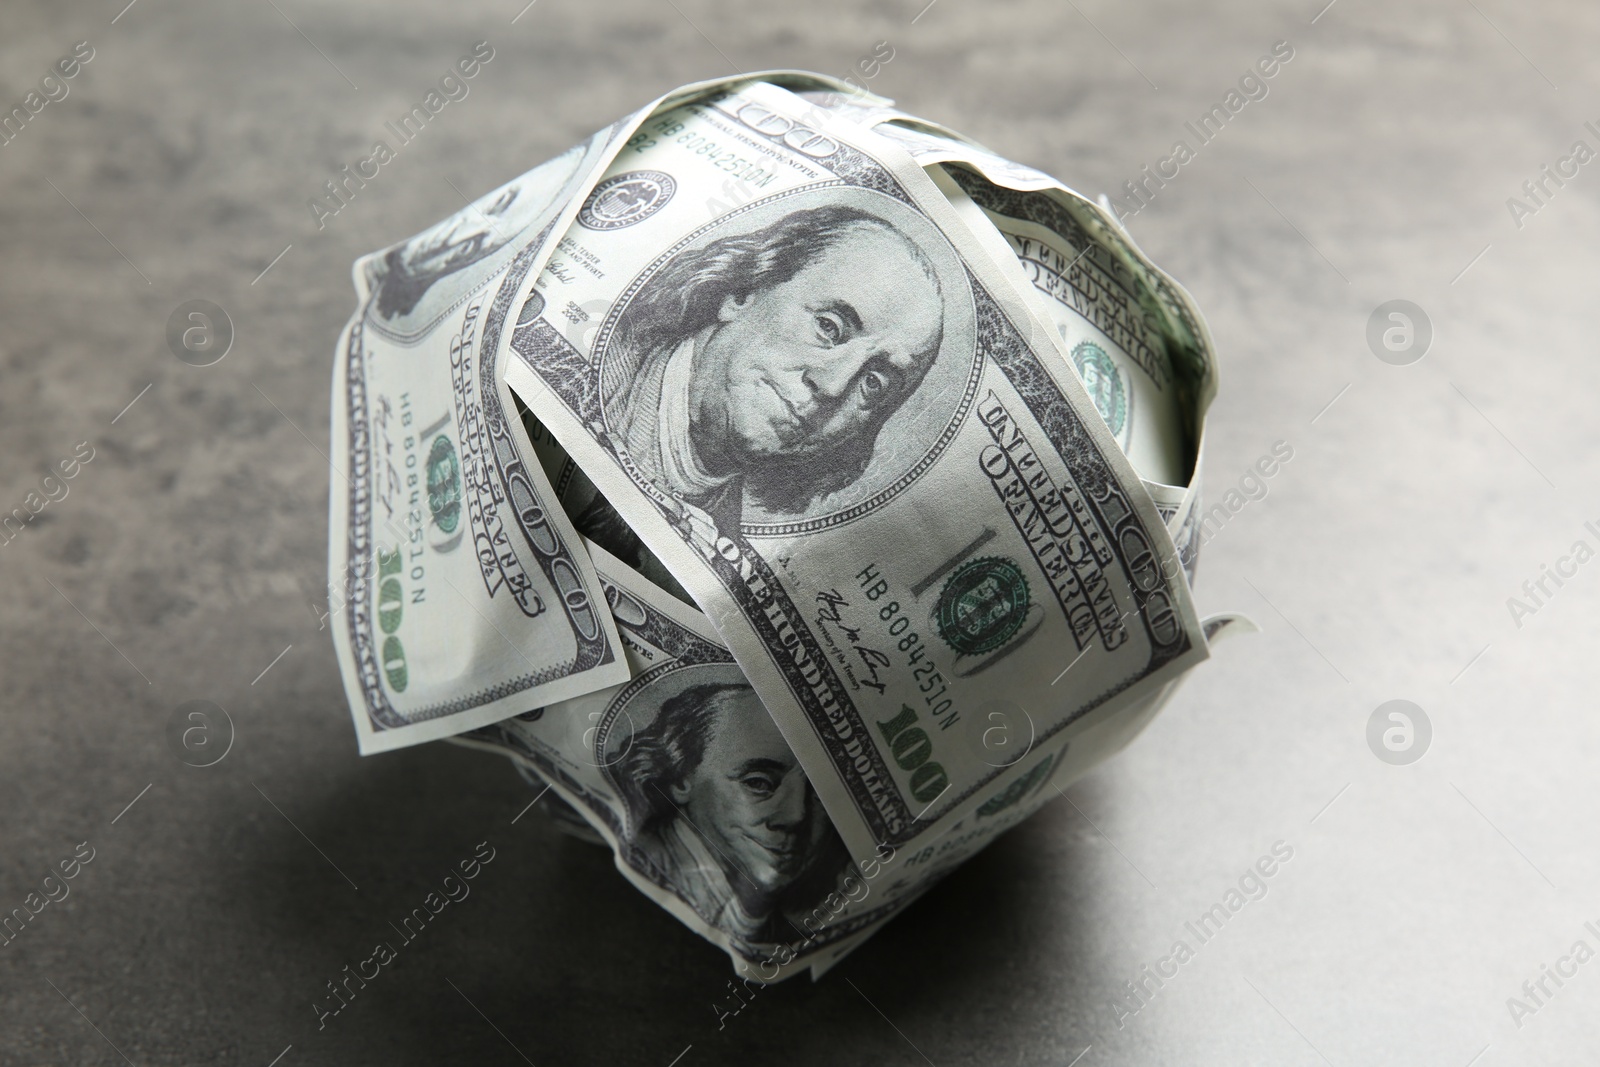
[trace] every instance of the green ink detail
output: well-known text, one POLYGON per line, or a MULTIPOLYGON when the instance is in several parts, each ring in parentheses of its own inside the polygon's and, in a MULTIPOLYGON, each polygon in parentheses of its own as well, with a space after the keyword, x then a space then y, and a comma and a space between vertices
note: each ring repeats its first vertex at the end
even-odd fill
POLYGON ((1116 364, 1102 348, 1092 342, 1084 341, 1075 347, 1071 355, 1078 374, 1101 416, 1114 436, 1120 436, 1127 423, 1128 410, 1126 393, 1122 377, 1116 364))
POLYGON ((934 617, 940 637, 956 652, 963 655, 980 655, 999 649, 1016 634, 1025 621, 1030 601, 1027 582, 1020 568, 1011 560, 998 557, 982 557, 963 564, 946 581, 934 609, 934 617))
POLYGON ((447 436, 440 434, 432 443, 426 462, 428 502, 434 521, 444 533, 454 533, 459 524, 463 491, 460 465, 455 448, 447 436))
POLYGON ((392 635, 386 638, 382 648, 383 666, 386 677, 392 690, 403 693, 408 683, 408 673, 404 648, 398 636, 392 635))
POLYGON ((390 577, 384 580, 379 587, 377 609, 380 628, 386 634, 393 634, 399 627, 403 615, 404 597, 402 585, 398 578, 390 577))
POLYGON ((976 817, 991 817, 1016 804, 1042 783, 1054 761, 1054 756, 1045 758, 1027 773, 981 805, 976 811, 976 817))

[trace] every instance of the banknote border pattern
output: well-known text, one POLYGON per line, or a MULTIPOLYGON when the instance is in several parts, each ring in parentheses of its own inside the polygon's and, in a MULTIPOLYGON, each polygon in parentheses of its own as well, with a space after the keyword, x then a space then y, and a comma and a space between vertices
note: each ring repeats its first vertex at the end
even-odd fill
MULTIPOLYGON (((481 422, 480 433, 486 433, 491 447, 487 449, 504 484, 508 489, 521 482, 533 496, 532 482, 526 472, 530 464, 539 465, 536 457, 505 459, 507 451, 516 457, 511 426, 500 403, 498 365, 501 330, 516 290, 551 235, 556 222, 553 218, 533 241, 518 253, 508 270, 484 320, 478 348, 478 369, 481 422)), ((573 673, 611 662, 617 653, 610 646, 597 614, 606 608, 586 594, 580 604, 563 595, 559 599, 580 642, 573 665, 566 673, 573 673), (593 635, 586 634, 576 614, 580 608, 592 616, 593 635)), ((549 582, 558 591, 563 588, 554 575, 556 566, 565 566, 574 576, 582 574, 566 544, 556 537, 558 552, 547 554, 539 548, 540 539, 516 506, 506 506, 549 582)), ((488 536, 486 508, 484 529, 477 530, 477 515, 472 515, 475 532, 488 536)), ((510 499, 496 504, 494 517, 498 520, 501 506, 513 503, 510 499)), ((553 507, 560 508, 559 500, 551 502, 553 507)))
MULTIPOLYGON (((724 648, 707 641, 691 633, 686 637, 674 637, 674 631, 682 631, 685 627, 666 619, 652 606, 610 582, 602 575, 602 584, 608 595, 608 604, 612 595, 625 596, 647 614, 644 624, 635 624, 623 619, 616 619, 617 625, 626 629, 648 643, 669 653, 676 660, 692 663, 735 662, 731 654, 724 648)), ((641 576, 639 581, 649 581, 641 576)))

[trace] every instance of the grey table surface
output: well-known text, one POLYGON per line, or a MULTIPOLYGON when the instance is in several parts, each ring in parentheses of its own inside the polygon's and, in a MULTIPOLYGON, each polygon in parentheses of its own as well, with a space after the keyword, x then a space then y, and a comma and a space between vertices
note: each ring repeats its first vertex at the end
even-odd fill
POLYGON ((83 842, 94 858, 0 953, 0 1060, 7 1064, 697 1064, 726 1063, 1538 1065, 1600 1063, 1600 935, 1596 694, 1599 520, 1594 285, 1600 176, 1574 142, 1600 149, 1599 9, 1591 4, 1304 2, 820 2, 236 2, 8 2, 0 14, 0 101, 8 111, 80 40, 94 59, 0 151, 0 511, 23 505, 50 468, 87 441, 94 456, 24 531, 0 544, 0 910, 19 906, 83 842), (1224 367, 1204 464, 1211 499, 1223 499, 1280 440, 1294 455, 1206 543, 1197 591, 1201 611, 1245 610, 1265 632, 1221 646, 1144 736, 910 908, 825 979, 773 986, 728 1017, 728 960, 631 888, 604 854, 520 813, 530 792, 504 761, 440 744, 360 759, 318 602, 324 596, 330 358, 352 303, 351 260, 412 233, 676 83, 786 65, 843 75, 883 40, 894 52, 870 86, 1094 194, 1143 175, 1280 40, 1294 56, 1129 222, 1144 248, 1190 288, 1211 321, 1224 367), (470 90, 319 231, 308 201, 479 39, 496 53, 470 90), (472 891, 320 1031, 312 1002, 482 840, 497 851, 472 891), (163 335, 174 307, 200 297, 226 308, 237 336, 225 360, 201 369, 175 360, 163 335), (227 758, 203 770, 180 763, 166 740, 174 709, 192 698, 218 702, 236 727, 227 758), (1409 366, 1380 362, 1366 340, 1374 308, 1413 300, 1432 322, 1432 348, 1409 366), (1432 725, 1424 758, 1393 766, 1368 747, 1368 719, 1389 699, 1413 700, 1432 725), (1293 856, 1203 944, 1188 929, 1278 843, 1293 856), (1136 1014, 1116 1001, 1181 939, 1194 951, 1136 1014), (1548 567, 1568 572, 1534 601, 1522 589, 1548 567), (1524 193, 1546 164, 1577 174, 1524 193))

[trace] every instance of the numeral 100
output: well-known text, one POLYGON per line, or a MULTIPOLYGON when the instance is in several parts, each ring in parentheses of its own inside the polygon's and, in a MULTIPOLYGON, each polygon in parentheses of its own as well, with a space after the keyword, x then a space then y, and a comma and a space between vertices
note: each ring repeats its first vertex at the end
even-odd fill
POLYGON ((930 738, 923 729, 914 725, 917 721, 917 713, 911 706, 903 704, 901 713, 888 720, 876 723, 889 745, 891 754, 901 769, 912 772, 908 785, 913 798, 924 804, 930 803, 949 787, 948 775, 940 763, 930 759, 933 748, 930 738))

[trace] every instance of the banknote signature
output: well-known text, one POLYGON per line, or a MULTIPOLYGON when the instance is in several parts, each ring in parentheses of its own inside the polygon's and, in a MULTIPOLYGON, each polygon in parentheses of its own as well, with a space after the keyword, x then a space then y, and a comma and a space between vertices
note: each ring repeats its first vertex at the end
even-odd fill
POLYGON ((820 591, 816 596, 818 607, 814 620, 823 634, 824 640, 838 651, 841 643, 848 646, 849 652, 836 656, 854 688, 869 687, 881 694, 885 692, 886 684, 879 675, 879 669, 893 665, 890 657, 881 651, 860 643, 861 628, 850 626, 841 610, 849 606, 849 601, 835 590, 820 591), (861 669, 859 675, 853 667, 854 661, 848 653, 859 659, 861 669), (830 625, 837 630, 839 642, 828 629, 830 625))

